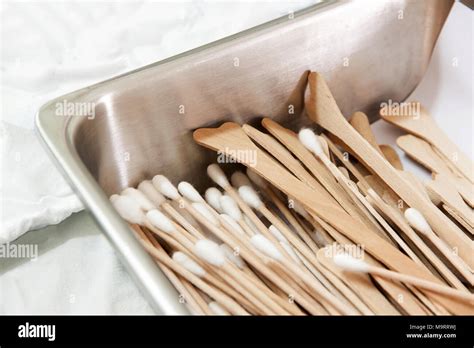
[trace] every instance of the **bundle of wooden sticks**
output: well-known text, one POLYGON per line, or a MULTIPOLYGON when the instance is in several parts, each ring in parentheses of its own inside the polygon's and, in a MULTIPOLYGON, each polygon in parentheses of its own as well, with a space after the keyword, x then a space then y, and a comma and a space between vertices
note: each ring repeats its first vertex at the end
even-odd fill
POLYGON ((306 114, 326 132, 318 136, 310 129, 303 129, 297 134, 269 119, 262 119, 263 132, 251 126, 226 123, 217 128, 197 129, 193 135, 197 143, 226 155, 249 168, 234 172, 229 180, 218 164, 209 165, 207 173, 217 186, 207 189, 203 197, 190 183, 182 182, 176 187, 165 177, 160 175, 111 197, 111 202, 122 217, 128 221, 141 242, 183 297, 189 309, 195 314, 276 315, 465 315, 474 313, 474 295, 473 208, 474 203, 472 163, 447 139, 424 110, 419 115, 382 115, 384 119, 412 133, 399 138, 397 143, 403 150, 433 173, 433 180, 423 184, 417 177, 405 171, 394 149, 376 142, 364 113, 355 113, 349 122, 344 118, 321 75, 312 72, 308 79, 310 92, 306 102, 306 114))

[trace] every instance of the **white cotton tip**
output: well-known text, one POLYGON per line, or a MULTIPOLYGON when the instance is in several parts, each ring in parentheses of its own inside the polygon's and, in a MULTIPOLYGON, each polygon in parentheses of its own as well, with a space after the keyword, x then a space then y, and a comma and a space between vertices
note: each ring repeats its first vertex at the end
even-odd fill
POLYGON ((260 233, 260 232, 256 225, 245 215, 243 216, 244 222, 245 222, 247 226, 249 226, 252 231, 256 234, 260 233))
POLYGON ((318 157, 324 154, 323 149, 319 140, 315 133, 310 129, 306 128, 304 128, 299 131, 298 137, 301 143, 309 150, 318 157))
POLYGON ((414 208, 409 208, 405 210, 404 214, 409 224, 417 230, 423 233, 428 233, 432 230, 430 226, 424 217, 419 211, 414 208))
POLYGON ((214 301, 208 304, 208 306, 211 311, 214 315, 225 316, 227 316, 231 314, 216 302, 214 301))
POLYGON ((138 190, 139 190, 157 207, 161 206, 162 204, 166 202, 166 198, 159 192, 157 190, 149 179, 141 182, 138 186, 138 190))
POLYGON ((109 199, 112 204, 116 199, 120 197, 118 194, 114 194, 110 196, 109 199))
POLYGON ((301 260, 300 259, 294 250, 288 243, 280 241, 280 244, 282 247, 290 256, 297 264, 302 264, 301 260))
POLYGON ((152 180, 152 182, 156 189, 162 194, 166 197, 172 200, 176 200, 180 198, 179 192, 178 191, 174 185, 169 181, 169 179, 162 175, 156 175, 152 180))
POLYGON ((226 214, 220 214, 220 215, 231 228, 241 234, 245 234, 244 230, 242 228, 233 218, 226 214))
POLYGON ((124 189, 121 194, 122 195, 128 196, 135 200, 140 207, 142 209, 145 211, 149 211, 156 208, 152 202, 144 195, 144 193, 134 188, 129 187, 129 188, 124 189))
POLYGON ((220 190, 214 187, 211 187, 206 190, 205 195, 206 202, 213 208, 218 212, 221 213, 223 212, 220 202, 220 198, 222 194, 220 190))
POLYGON ((283 256, 273 243, 261 234, 257 234, 253 236, 252 236, 250 240, 251 240, 251 244, 258 250, 273 259, 279 261, 283 260, 283 256))
POLYGON ((268 228, 270 232, 279 242, 288 243, 288 241, 286 237, 282 234, 280 230, 273 225, 269 225, 271 226, 268 228))
POLYGON ((339 253, 341 254, 336 254, 333 258, 334 263, 339 267, 340 267, 348 271, 355 272, 360 272, 367 273, 369 270, 369 265, 365 262, 361 260, 344 253, 339 253))
POLYGON ((192 184, 183 181, 178 184, 178 189, 182 196, 193 202, 204 202, 204 199, 194 187, 192 184))
POLYGON ((198 264, 186 254, 178 251, 173 253, 172 258, 173 260, 182 266, 190 272, 194 274, 199 277, 202 277, 206 275, 206 271, 198 264))
POLYGON ((146 216, 148 220, 153 226, 162 231, 169 234, 176 232, 176 228, 172 221, 166 216, 163 213, 156 209, 149 211, 146 215, 146 216))
POLYGON ((228 245, 223 243, 219 246, 224 254, 226 258, 239 268, 242 269, 245 267, 245 263, 241 257, 235 253, 233 249, 228 245))
POLYGON ((245 185, 247 186, 251 186, 251 183, 248 177, 243 173, 239 171, 235 172, 234 172, 231 177, 231 184, 236 188, 240 188, 240 187, 245 185))
POLYGON ((218 164, 212 164, 207 167, 207 173, 208 175, 216 184, 222 188, 228 187, 230 185, 228 180, 225 174, 222 170, 218 164))
POLYGON ((289 196, 288 201, 289 207, 290 207, 297 213, 307 220, 311 219, 310 218, 309 214, 308 214, 303 205, 293 198, 289 196))
POLYGON ((138 224, 143 225, 145 218, 144 212, 143 212, 138 204, 132 197, 128 196, 118 196, 111 202, 114 207, 121 217, 130 223, 138 224))
POLYGON ((267 183, 265 179, 264 179, 258 174, 253 170, 251 168, 247 168, 246 172, 247 174, 247 176, 250 180, 252 182, 258 187, 263 188, 267 187, 267 183))
POLYGON ((228 215, 236 221, 240 221, 242 218, 242 214, 238 205, 231 197, 227 195, 223 195, 220 199, 220 202, 223 212, 228 215))
POLYGON ((202 203, 193 202, 192 204, 191 202, 192 207, 202 215, 207 220, 212 224, 216 226, 219 226, 220 224, 216 217, 215 217, 206 205, 202 203))
POLYGON ((226 257, 221 249, 218 244, 208 239, 201 239, 196 242, 193 248, 193 251, 197 257, 210 264, 215 266, 220 267, 224 265, 226 261, 226 257))
POLYGON ((238 190, 240 196, 244 202, 248 204, 251 208, 256 209, 258 210, 262 205, 263 203, 260 198, 256 191, 250 186, 244 185, 245 186, 241 186, 238 190))

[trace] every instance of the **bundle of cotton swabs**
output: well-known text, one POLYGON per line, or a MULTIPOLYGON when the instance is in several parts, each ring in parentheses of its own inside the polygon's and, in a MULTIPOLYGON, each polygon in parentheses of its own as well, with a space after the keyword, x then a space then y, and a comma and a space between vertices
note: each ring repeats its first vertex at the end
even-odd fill
MULTIPOLYGON (((157 175, 151 180, 141 182, 137 188, 128 188, 109 198, 117 211, 130 225, 145 248, 155 259, 160 268, 176 288, 193 314, 219 315, 386 315, 409 314, 442 315, 455 314, 440 298, 449 298, 472 311, 474 296, 464 289, 450 286, 448 282, 439 283, 388 269, 346 238, 335 238, 335 229, 305 209, 301 203, 286 195, 250 169, 234 172, 229 180, 217 163, 207 167, 207 174, 217 186, 208 188, 202 196, 189 182, 181 182, 176 186, 164 175, 157 175)), ((373 208, 374 191, 369 189, 369 195, 363 197, 345 170, 336 166, 324 146, 323 139, 306 128, 299 133, 300 142, 321 161, 334 178, 339 190, 330 194, 344 194, 351 199, 350 209, 364 211, 366 220, 376 226, 377 233, 442 279, 437 264, 427 263, 425 255, 413 254, 412 249, 387 222, 379 210, 373 208)), ((414 209, 406 209, 405 216, 408 230, 412 226, 421 233, 429 236, 433 234, 424 217, 414 209)))

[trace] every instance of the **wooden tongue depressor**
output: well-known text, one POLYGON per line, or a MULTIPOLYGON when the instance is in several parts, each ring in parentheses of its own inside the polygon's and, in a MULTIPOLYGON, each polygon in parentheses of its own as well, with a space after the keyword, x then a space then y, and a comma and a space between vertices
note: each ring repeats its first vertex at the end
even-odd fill
POLYGON ((470 267, 474 270, 474 250, 472 241, 447 217, 434 205, 413 187, 411 183, 401 177, 398 171, 390 165, 388 161, 375 150, 346 120, 339 109, 323 77, 317 73, 313 72, 308 75, 310 90, 310 96, 306 103, 306 109, 309 116, 312 120, 339 138, 363 160, 368 168, 372 170, 389 186, 411 207, 415 208, 423 214, 438 235, 442 238, 452 247, 456 247, 460 255, 470 267))
POLYGON ((286 148, 271 136, 263 133, 248 125, 243 125, 242 128, 253 140, 272 154, 299 179, 324 196, 324 198, 331 202, 336 202, 351 215, 357 215, 356 209, 325 167, 315 160, 311 153, 305 149, 299 141, 294 133, 271 120, 265 118, 262 122, 262 125, 280 140, 287 148, 286 148), (299 161, 294 158, 290 152, 293 152, 300 160, 312 173, 314 177, 309 174, 299 161), (295 145, 300 146, 295 151, 295 145), (315 176, 319 182, 314 178, 315 176))
MULTIPOLYGON (((283 167, 257 147, 249 138, 238 124, 227 122, 217 128, 202 128, 195 131, 192 135, 198 144, 222 153, 251 168, 257 173, 289 196, 293 197, 302 204, 310 211, 319 216, 355 243, 364 246, 364 249, 391 269, 428 280, 438 282, 440 281, 424 268, 418 265, 397 249, 376 234, 368 230, 364 224, 348 215, 339 206, 324 201, 319 193, 302 182, 292 175, 283 167), (250 159, 249 152, 253 152, 252 158, 256 161, 250 159)), ((435 294, 426 293, 427 297, 434 299, 450 310, 454 314, 466 314, 471 313, 472 309, 455 300, 435 294)))
POLYGON ((360 274, 344 272, 339 268, 333 264, 332 259, 328 250, 335 249, 332 245, 327 247, 322 248, 318 251, 317 256, 318 260, 327 268, 343 281, 350 286, 353 291, 364 301, 375 314, 382 315, 399 315, 398 311, 391 304, 374 285, 367 274, 360 274))
POLYGON ((403 165, 396 151, 390 145, 382 144, 378 146, 381 150, 384 156, 391 165, 395 168, 399 170, 404 170, 403 165))
MULTIPOLYGON (((452 164, 472 183, 474 183, 474 166, 471 160, 466 156, 460 150, 438 126, 432 118, 419 102, 411 102, 411 110, 415 110, 419 109, 418 113, 412 112, 412 115, 387 115, 382 112, 379 114, 384 120, 412 134, 424 139, 431 144, 452 164)), ((399 108, 402 112, 406 111, 399 108)))
POLYGON ((426 187, 430 194, 438 196, 440 200, 454 210, 464 221, 468 223, 470 227, 469 232, 473 235, 474 221, 474 215, 473 210, 466 205, 460 195, 456 191, 452 189, 452 182, 448 176, 441 174, 434 175, 433 180, 426 183, 426 187))
POLYGON ((459 193, 470 206, 474 207, 474 186, 465 178, 456 176, 449 168, 443 160, 433 149, 431 145, 422 139, 419 138, 412 135, 405 135, 399 137, 397 140, 397 145, 410 157, 435 174, 442 174, 450 177, 452 181, 452 186, 456 187, 459 193))
POLYGON ((410 134, 409 134, 398 137, 396 141, 398 146, 411 158, 429 170, 434 173, 438 173, 450 175, 454 175, 453 174, 442 158, 439 157, 434 151, 430 144, 424 140, 410 134))
POLYGON ((384 156, 383 152, 381 150, 371 129, 370 124, 368 118, 365 113, 359 112, 355 112, 350 118, 349 122, 358 133, 367 140, 372 147, 381 155, 384 156))

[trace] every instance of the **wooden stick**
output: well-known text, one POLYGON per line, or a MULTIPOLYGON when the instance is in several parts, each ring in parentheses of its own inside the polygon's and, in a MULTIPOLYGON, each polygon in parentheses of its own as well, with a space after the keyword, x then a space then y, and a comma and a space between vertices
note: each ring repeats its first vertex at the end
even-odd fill
POLYGON ((225 307, 230 313, 238 315, 248 315, 249 313, 242 308, 239 304, 226 295, 207 284, 198 277, 175 262, 169 257, 163 249, 158 249, 149 242, 143 232, 138 225, 131 225, 132 229, 136 232, 142 245, 152 256, 172 270, 180 275, 198 288, 207 293, 225 307))
MULTIPOLYGON (((186 280, 179 277, 172 271, 161 262, 156 262, 160 268, 170 281, 184 298, 192 311, 196 314, 204 314, 208 315, 212 314, 207 305, 202 298, 197 292, 193 291, 194 289, 190 283, 186 280)), ((157 248, 159 248, 158 243, 149 232, 145 231, 144 234, 153 245, 157 248)))
POLYGON ((380 115, 383 119, 419 137, 424 139, 434 146, 444 157, 449 163, 455 167, 472 183, 474 183, 474 169, 472 161, 461 151, 437 125, 433 119, 421 105, 419 102, 412 102, 413 107, 421 109, 418 115, 380 115))
POLYGON ((310 73, 308 78, 310 89, 310 97, 306 104, 307 112, 311 119, 344 141, 366 163, 368 167, 379 175, 408 205, 417 209, 422 213, 439 236, 449 243, 453 247, 458 247, 459 255, 474 269, 473 247, 468 237, 450 220, 413 188, 411 184, 402 179, 396 170, 363 138, 350 126, 341 113, 331 93, 322 76, 316 73, 310 73))
POLYGON ((458 299, 471 305, 470 311, 474 314, 474 295, 472 294, 463 292, 455 289, 422 279, 418 278, 408 275, 369 265, 367 271, 372 274, 375 274, 390 280, 399 281, 404 283, 413 285, 419 288, 424 289, 430 292, 433 292, 445 295, 452 298, 458 299))
MULTIPOLYGON (((208 128, 196 130, 193 135, 195 140, 202 145, 221 152, 250 167, 260 175, 287 194, 294 197, 305 205, 308 210, 322 217, 336 227, 340 232, 350 236, 352 240, 365 246, 366 250, 392 268, 410 274, 431 280, 433 276, 399 251, 372 232, 368 231, 366 226, 346 214, 344 210, 337 206, 321 200, 317 192, 298 180, 254 145, 239 126, 234 123, 226 123, 216 129, 208 128), (254 151, 257 157, 256 163, 249 163, 248 159, 240 157, 236 154, 249 152, 254 151)), ((465 308, 445 297, 438 298, 454 311, 460 314, 465 312, 465 308)))

